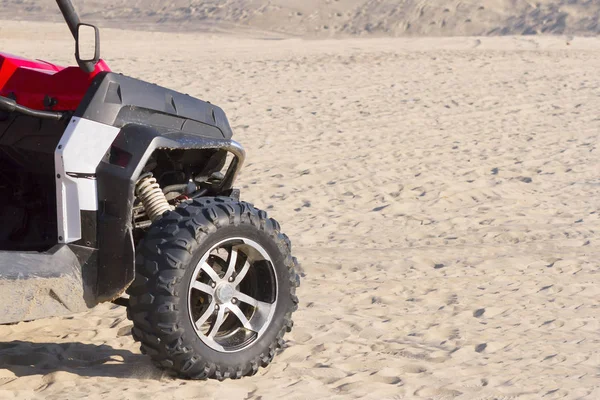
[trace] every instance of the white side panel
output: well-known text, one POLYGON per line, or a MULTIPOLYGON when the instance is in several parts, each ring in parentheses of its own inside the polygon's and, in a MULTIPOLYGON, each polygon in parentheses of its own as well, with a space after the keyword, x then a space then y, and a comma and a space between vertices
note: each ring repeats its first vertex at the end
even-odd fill
POLYGON ((64 174, 60 174, 61 178, 57 180, 57 214, 59 243, 69 243, 81 239, 81 225, 79 207, 79 200, 77 184, 75 181, 64 174))
POLYGON ((72 118, 55 151, 55 167, 57 187, 57 208, 59 243, 69 243, 81 239, 81 221, 80 210, 96 211, 98 207, 95 173, 97 167, 121 129, 81 118, 72 118))
POLYGON ((80 210, 95 211, 98 209, 97 188, 95 179, 78 178, 73 180, 77 183, 79 206, 80 210))
POLYGON ((56 151, 62 158, 65 171, 70 173, 87 174, 94 174, 99 163, 120 131, 119 128, 80 118, 72 118, 72 119, 59 144, 56 151))

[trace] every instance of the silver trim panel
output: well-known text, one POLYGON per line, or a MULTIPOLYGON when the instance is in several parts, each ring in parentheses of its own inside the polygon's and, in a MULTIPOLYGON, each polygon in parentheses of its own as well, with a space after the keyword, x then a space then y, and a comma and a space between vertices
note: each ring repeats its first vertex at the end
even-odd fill
POLYGON ((57 201, 57 211, 59 243, 70 243, 81 239, 81 210, 94 211, 98 210, 97 190, 95 176, 96 169, 120 131, 119 128, 80 118, 72 118, 55 151, 55 170, 57 201))

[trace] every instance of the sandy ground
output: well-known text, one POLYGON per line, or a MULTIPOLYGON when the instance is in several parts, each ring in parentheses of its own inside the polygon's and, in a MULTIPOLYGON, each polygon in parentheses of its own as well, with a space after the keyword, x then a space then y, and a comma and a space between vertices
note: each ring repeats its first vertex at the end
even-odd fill
MULTIPOLYGON (((277 35, 281 37, 292 36, 312 37, 377 36, 470 36, 538 34, 600 35, 600 2, 595 0, 407 0, 131 0, 72 0, 84 19, 104 26, 121 28, 172 31, 236 32, 259 37, 277 35)), ((63 20, 54 1, 28 0, 1 0, 0 18, 9 20, 58 21, 63 20)))
MULTIPOLYGON (((123 308, 103 306, 85 314, 0 327, 0 399, 200 399, 314 399, 318 398, 427 399, 600 399, 600 178, 599 140, 600 136, 600 39, 522 38, 384 39, 329 41, 266 41, 172 34, 104 31, 103 54, 114 69, 195 95, 222 106, 230 116, 236 139, 246 146, 250 159, 239 180, 243 198, 267 210, 283 224, 305 269, 294 331, 286 337, 287 347, 271 366, 252 378, 223 383, 175 381, 154 369, 133 342, 123 308)), ((72 44, 64 25, 0 22, 0 50, 71 64, 72 44)))

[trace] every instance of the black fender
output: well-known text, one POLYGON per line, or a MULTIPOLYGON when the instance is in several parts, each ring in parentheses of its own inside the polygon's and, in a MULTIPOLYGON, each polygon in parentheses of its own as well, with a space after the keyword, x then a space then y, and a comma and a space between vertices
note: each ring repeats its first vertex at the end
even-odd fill
POLYGON ((231 139, 221 139, 209 134, 205 136, 198 133, 186 133, 185 131, 138 124, 126 124, 121 130, 109 151, 96 170, 98 196, 97 235, 98 261, 97 268, 97 285, 96 289, 98 302, 112 301, 121 295, 134 279, 135 273, 135 252, 133 236, 132 213, 135 185, 149 159, 157 149, 206 149, 225 150, 234 154, 234 159, 231 163, 219 190, 225 191, 231 189, 236 176, 244 160, 245 154, 241 146, 231 139))
POLYGON ((211 137, 225 139, 231 139, 233 134, 227 118, 223 110, 215 105, 163 87, 130 77, 110 72, 102 72, 95 77, 76 111, 74 116, 120 128, 132 123, 135 124, 148 125, 198 134, 205 137, 211 137))

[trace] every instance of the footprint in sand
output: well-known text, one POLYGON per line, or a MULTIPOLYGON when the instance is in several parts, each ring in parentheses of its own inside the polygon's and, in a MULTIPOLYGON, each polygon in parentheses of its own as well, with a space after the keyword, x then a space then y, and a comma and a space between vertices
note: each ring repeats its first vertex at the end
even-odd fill
POLYGON ((471 388, 475 389, 480 388, 487 386, 488 386, 489 382, 487 379, 483 378, 475 378, 468 380, 461 383, 461 387, 462 386, 466 388, 471 388))
POLYGON ((413 365, 407 365, 403 367, 402 368, 404 373, 411 374, 418 374, 422 373, 427 372, 427 368, 423 366, 415 364, 411 364, 413 365))
POLYGON ((443 399, 452 399, 461 395, 463 393, 457 390, 439 388, 441 389, 429 388, 422 388, 413 393, 417 396, 430 399, 442 400, 443 399))
POLYGON ((132 335, 132 329, 133 325, 126 325, 128 326, 121 327, 117 332, 117 337, 130 336, 132 335))
POLYGON ((298 343, 305 343, 309 342, 312 338, 313 336, 309 333, 304 330, 298 329, 296 329, 292 334, 292 338, 298 343))
POLYGON ((455 327, 449 326, 443 326, 435 325, 428 327, 424 335, 424 339, 441 344, 444 344, 448 341, 459 339, 461 337, 459 329, 455 327))
POLYGON ((310 374, 319 380, 327 384, 331 384, 349 376, 349 374, 337 368, 333 368, 327 365, 318 364, 313 368, 311 369, 310 374))

